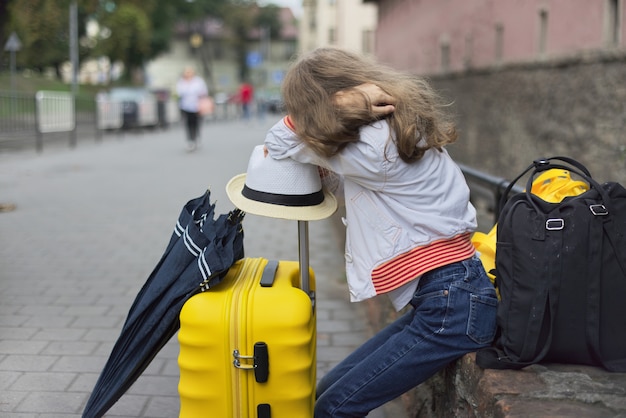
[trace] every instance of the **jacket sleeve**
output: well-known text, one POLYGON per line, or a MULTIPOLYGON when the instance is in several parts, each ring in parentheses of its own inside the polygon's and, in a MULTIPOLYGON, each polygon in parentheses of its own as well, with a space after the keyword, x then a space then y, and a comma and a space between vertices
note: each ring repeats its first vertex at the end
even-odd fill
MULTIPOLYGON (((296 133, 291 129, 283 118, 271 128, 266 136, 265 144, 271 157, 276 159, 291 158, 302 163, 313 164, 320 167, 320 174, 323 185, 339 198, 343 195, 343 178, 334 171, 329 160, 319 156, 297 137, 296 133)), ((343 204, 342 199, 338 199, 340 204, 343 204)))
POLYGON ((341 152, 334 156, 326 158, 318 155, 297 137, 296 133, 288 127, 284 118, 271 128, 266 136, 265 144, 271 156, 276 159, 291 158, 299 162, 313 164, 329 170, 366 188, 376 190, 382 187, 386 178, 387 165, 392 157, 393 150, 385 150, 389 133, 388 124, 377 124, 373 126, 364 127, 361 132, 360 140, 345 147, 341 152))
POLYGON ((291 158, 299 162, 313 164, 327 168, 323 163, 323 159, 319 157, 300 140, 294 131, 290 129, 283 118, 272 127, 268 132, 265 139, 265 145, 273 158, 278 159, 291 158))

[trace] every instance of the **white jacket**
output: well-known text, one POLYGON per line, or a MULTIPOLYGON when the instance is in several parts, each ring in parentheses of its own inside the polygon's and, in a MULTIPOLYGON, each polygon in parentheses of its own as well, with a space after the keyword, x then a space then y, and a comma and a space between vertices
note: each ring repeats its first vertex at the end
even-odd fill
POLYGON ((208 95, 208 90, 206 84, 203 79, 197 76, 195 76, 188 80, 181 78, 176 85, 176 91, 179 98, 179 108, 184 111, 194 113, 199 111, 199 98, 208 95))
POLYGON ((474 231, 476 227, 476 211, 469 201, 469 189, 460 168, 456 165, 446 151, 431 149, 417 162, 407 164, 399 156, 394 142, 390 140, 390 127, 386 121, 379 121, 361 129, 359 141, 348 145, 338 154, 330 158, 320 157, 307 147, 285 123, 284 119, 273 126, 266 136, 265 143, 271 156, 276 159, 291 158, 300 162, 314 164, 328 169, 343 177, 346 212, 344 223, 347 227, 345 256, 347 280, 352 301, 360 301, 377 295, 371 279, 372 269, 398 255, 435 241, 474 231))

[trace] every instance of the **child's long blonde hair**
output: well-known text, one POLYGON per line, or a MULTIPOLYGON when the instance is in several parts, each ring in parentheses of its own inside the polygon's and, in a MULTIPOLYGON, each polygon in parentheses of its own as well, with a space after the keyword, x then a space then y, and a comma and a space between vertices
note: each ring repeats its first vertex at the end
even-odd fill
POLYGON ((321 155, 333 156, 349 143, 358 141, 359 128, 376 120, 369 107, 360 109, 341 109, 334 105, 334 94, 341 90, 347 90, 364 83, 373 83, 396 99, 395 111, 386 117, 395 135, 395 141, 401 158, 407 162, 419 160, 429 148, 441 149, 444 145, 454 142, 457 137, 455 125, 445 112, 439 96, 426 81, 418 77, 391 69, 355 54, 335 48, 319 48, 297 61, 286 74, 282 89, 286 109, 292 120, 298 136, 321 155))

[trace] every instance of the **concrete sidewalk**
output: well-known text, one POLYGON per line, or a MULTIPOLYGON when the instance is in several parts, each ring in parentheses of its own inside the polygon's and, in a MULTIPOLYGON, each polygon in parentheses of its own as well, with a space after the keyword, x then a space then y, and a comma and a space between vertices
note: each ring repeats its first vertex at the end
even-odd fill
MULTIPOLYGON (((0 155, 0 203, 16 204, 15 210, 0 213, 0 416, 11 418, 61 418, 79 417, 120 330, 132 301, 161 256, 183 204, 210 188, 217 214, 233 209, 223 189, 233 175, 244 172, 253 146, 262 142, 266 131, 275 122, 273 118, 264 121, 207 123, 203 128, 201 148, 191 154, 186 151, 183 132, 178 126, 165 131, 105 136, 103 142, 79 141, 77 149, 47 145, 39 156, 31 150, 0 155)), ((332 221, 326 220, 309 223, 311 265, 316 273, 318 284, 318 372, 320 376, 366 339, 367 331, 363 307, 348 302, 344 279, 343 254, 332 221)), ((148 369, 108 413, 107 417, 176 417, 178 413, 178 343, 174 337, 156 357, 148 369)), ((297 223, 247 215, 244 222, 246 256, 298 260, 297 223)), ((369 415, 376 418, 400 417, 398 410, 385 413, 382 408, 369 415)))

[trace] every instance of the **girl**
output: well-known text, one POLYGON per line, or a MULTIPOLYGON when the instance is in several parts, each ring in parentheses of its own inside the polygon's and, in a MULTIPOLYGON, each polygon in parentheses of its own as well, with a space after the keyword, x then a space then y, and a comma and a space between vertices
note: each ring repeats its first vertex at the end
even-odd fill
POLYGON ((339 49, 321 48, 300 59, 287 73, 283 83, 283 95, 288 115, 269 131, 265 143, 268 153, 275 159, 288 158, 317 165, 324 171, 334 173, 342 180, 346 211, 346 271, 351 300, 359 301, 386 293, 398 311, 410 304, 412 308, 350 355, 319 381, 315 418, 365 417, 369 412, 423 382, 451 362, 467 353, 489 345, 495 334, 497 297, 469 238, 476 227, 476 212, 469 200, 469 189, 460 170, 443 147, 457 139, 456 127, 444 112, 438 96, 423 79, 386 68, 357 55, 339 49))

